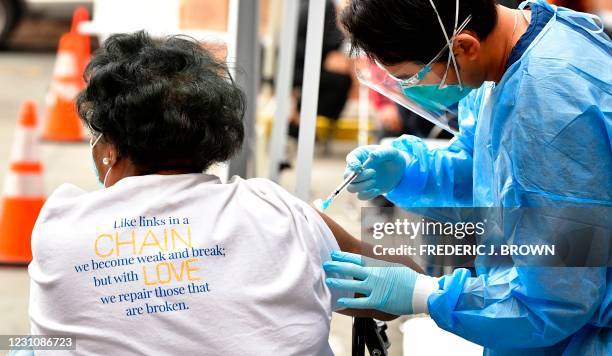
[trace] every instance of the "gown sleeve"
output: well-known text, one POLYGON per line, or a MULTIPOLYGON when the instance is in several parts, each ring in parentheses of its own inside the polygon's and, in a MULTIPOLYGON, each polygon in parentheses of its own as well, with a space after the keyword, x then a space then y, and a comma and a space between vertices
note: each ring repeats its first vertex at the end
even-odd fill
POLYGON ((510 267, 496 269, 472 278, 468 269, 456 269, 452 275, 443 276, 440 282, 441 289, 430 296, 428 300, 428 306, 431 316, 441 328, 486 347, 497 349, 511 349, 552 346, 579 330, 590 320, 606 293, 606 269, 594 267, 588 268, 562 267, 510 267))
POLYGON ((459 135, 451 140, 447 147, 440 149, 428 149, 424 141, 414 136, 405 135, 393 141, 392 146, 404 152, 409 159, 401 181, 395 189, 386 194, 386 198, 404 209, 415 207, 456 207, 473 205, 472 184, 474 138, 478 114, 487 89, 487 84, 479 89, 475 90, 459 103, 459 135))

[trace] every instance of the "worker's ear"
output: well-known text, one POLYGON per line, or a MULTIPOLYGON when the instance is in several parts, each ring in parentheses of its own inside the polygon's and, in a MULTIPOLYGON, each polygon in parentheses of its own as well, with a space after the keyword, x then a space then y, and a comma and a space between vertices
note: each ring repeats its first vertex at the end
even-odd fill
POLYGON ((472 61, 476 60, 479 56, 481 47, 480 41, 474 35, 469 32, 461 32, 455 39, 453 46, 453 51, 456 57, 462 57, 468 61, 472 61))

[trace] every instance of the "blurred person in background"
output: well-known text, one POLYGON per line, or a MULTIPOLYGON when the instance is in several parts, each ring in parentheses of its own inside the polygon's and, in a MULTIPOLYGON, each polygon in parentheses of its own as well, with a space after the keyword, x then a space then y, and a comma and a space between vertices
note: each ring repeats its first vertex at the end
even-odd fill
MULTIPOLYGON (((347 101, 353 82, 351 73, 352 67, 351 61, 342 50, 344 37, 338 26, 336 4, 334 0, 326 0, 325 9, 325 19, 323 39, 322 58, 317 115, 327 117, 330 121, 330 130, 326 138, 326 151, 329 151, 329 145, 335 123, 339 119, 347 101)), ((299 11, 299 17, 293 85, 293 95, 295 104, 295 110, 290 118, 289 133, 291 137, 297 138, 299 130, 299 115, 301 108, 301 91, 304 79, 304 67, 306 51, 306 44, 309 0, 301 0, 299 11)))

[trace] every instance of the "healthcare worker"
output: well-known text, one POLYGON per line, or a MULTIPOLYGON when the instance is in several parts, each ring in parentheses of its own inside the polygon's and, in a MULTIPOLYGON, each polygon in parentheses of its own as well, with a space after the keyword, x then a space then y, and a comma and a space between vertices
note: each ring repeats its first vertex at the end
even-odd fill
MULTIPOLYGON (((489 0, 351 0, 340 17, 354 50, 364 53, 388 72, 388 78, 371 83, 365 74, 363 82, 408 106, 451 131, 455 129, 443 118, 453 112, 460 118, 456 136, 445 149, 431 150, 420 139, 406 135, 395 140, 390 147, 374 146, 360 147, 347 156, 348 172, 372 158, 348 189, 365 201, 382 194, 400 207, 534 207, 552 212, 586 211, 609 228, 612 217, 612 44, 595 17, 538 1, 523 2, 518 9, 509 9, 489 0)), ((340 300, 341 305, 353 308, 376 308, 396 315, 428 312, 440 327, 486 347, 485 354, 558 355, 612 355, 612 268, 605 264, 591 267, 496 266, 477 256, 475 277, 463 268, 437 280, 400 266, 372 267, 361 256, 334 252, 333 261, 324 264, 325 270, 351 276, 357 280, 327 279, 329 287, 361 293, 365 296, 340 300)), ((562 223, 542 216, 533 221, 515 221, 512 226, 500 225, 503 239, 553 239, 562 223)))

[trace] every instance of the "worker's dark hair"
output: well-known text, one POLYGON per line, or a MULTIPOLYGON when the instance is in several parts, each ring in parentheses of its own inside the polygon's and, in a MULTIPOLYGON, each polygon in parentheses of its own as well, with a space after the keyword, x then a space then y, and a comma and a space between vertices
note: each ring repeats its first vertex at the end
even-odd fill
MULTIPOLYGON (((340 21, 350 41, 353 54, 362 51, 371 58, 388 65, 397 64, 406 61, 412 61, 426 63, 433 59, 446 43, 438 20, 429 0, 352 0, 339 15, 340 21)), ((493 29, 497 22, 496 0, 460 0, 458 27, 469 15, 473 16, 466 29, 474 32, 480 40, 486 39, 493 29)), ((450 39, 454 28, 456 5, 456 0, 434 0, 435 5, 441 17, 450 39)), ((443 56, 440 61, 445 61, 447 57, 443 56)))
POLYGON ((87 86, 79 95, 77 101, 78 112, 85 125, 95 133, 102 133, 104 137, 116 146, 119 156, 128 157, 142 173, 153 173, 165 169, 183 169, 195 172, 204 170, 212 164, 228 160, 240 149, 244 138, 243 118, 245 109, 245 97, 232 78, 225 63, 214 58, 212 54, 191 38, 176 36, 163 39, 153 39, 143 31, 131 34, 119 34, 111 36, 95 54, 84 72, 87 86))

